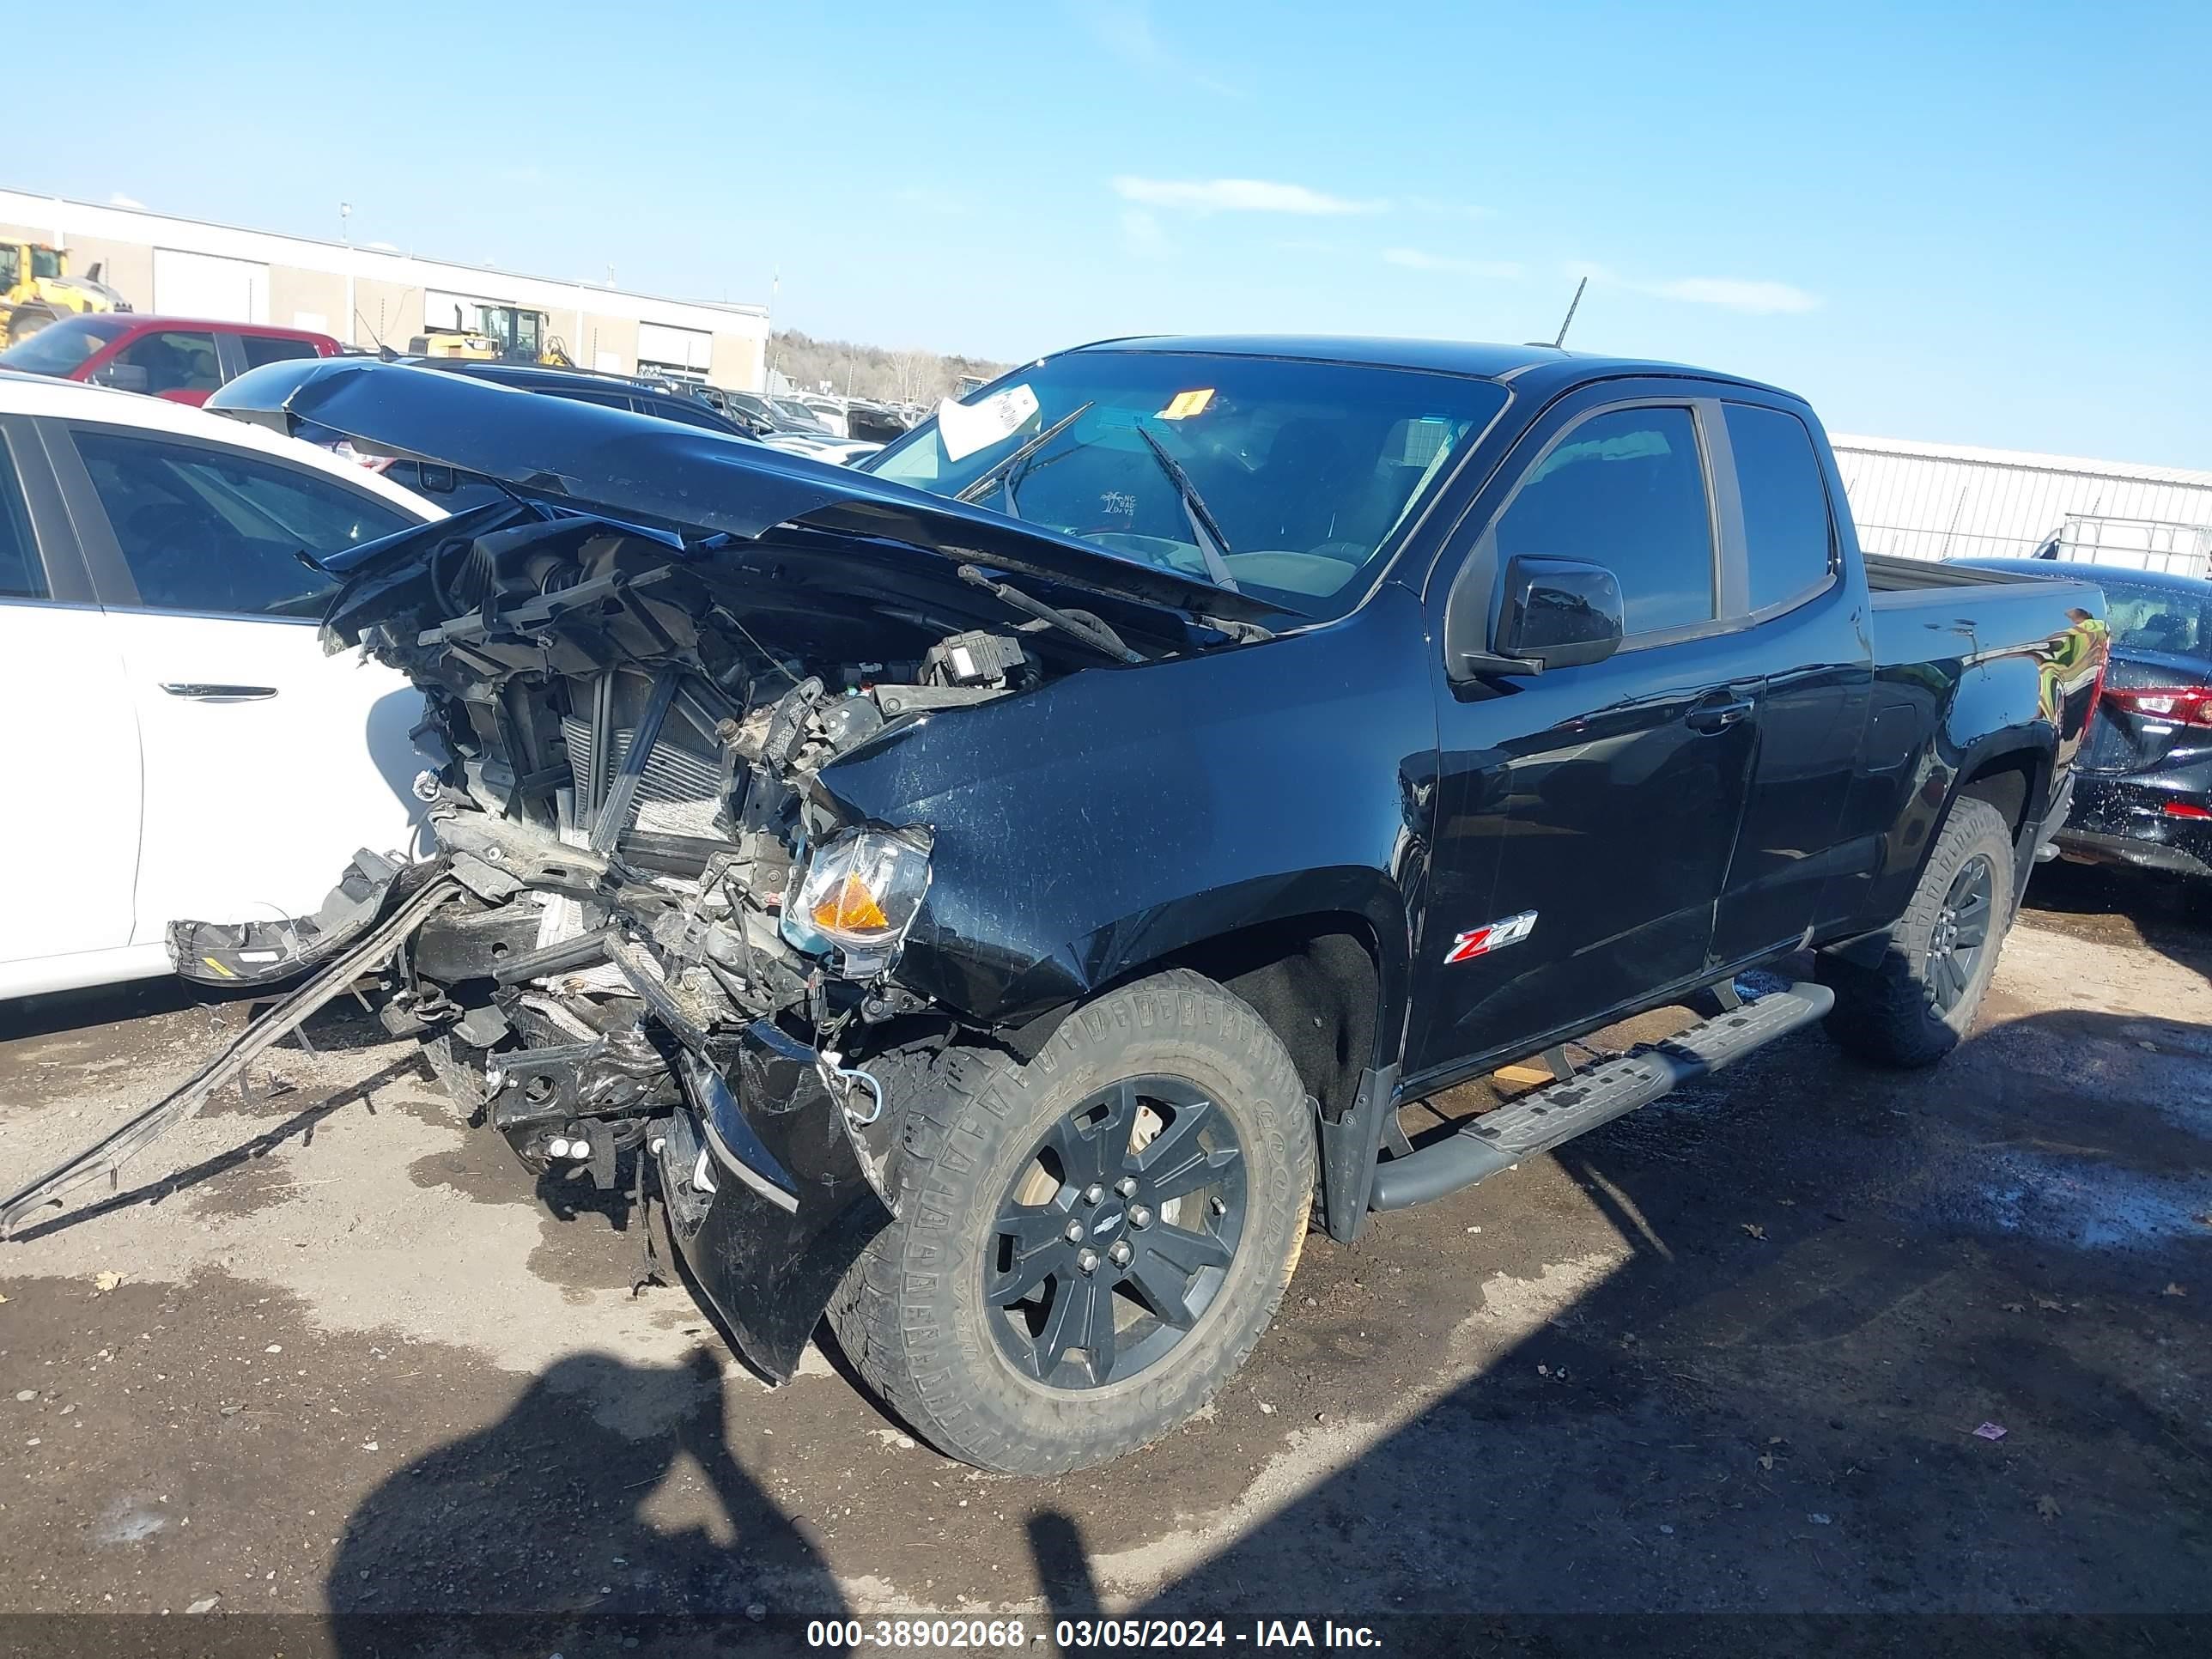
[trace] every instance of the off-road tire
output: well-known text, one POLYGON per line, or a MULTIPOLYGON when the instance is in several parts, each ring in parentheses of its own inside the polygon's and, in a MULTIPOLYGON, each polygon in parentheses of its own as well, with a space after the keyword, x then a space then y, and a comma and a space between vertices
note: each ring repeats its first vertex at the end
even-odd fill
POLYGON ((2015 869, 2014 841, 2003 817, 1988 803, 1972 798, 1958 800, 1936 842, 1909 906, 1890 931, 1886 951, 1877 964, 1869 967, 1825 955, 1818 959, 1818 977, 1834 990, 1836 1001, 1825 1023, 1832 1039, 1855 1057, 1897 1068, 1924 1068, 1949 1053, 1970 1031, 1976 1012, 1995 970, 2002 939, 2013 919, 2015 869), (1929 948, 1953 883, 1965 864, 1979 854, 1992 866, 1995 910, 1988 939, 1963 994, 1948 1013, 1939 1009, 1928 978, 1929 948))
POLYGON ((1282 1043, 1250 1006, 1215 982, 1187 970, 1170 970, 1114 991, 1071 1013, 1030 1063, 983 1048, 953 1048, 912 1098, 895 1168, 899 1214, 850 1269, 829 1306, 831 1325, 852 1366, 918 1434, 947 1455, 998 1473, 1048 1476, 1108 1462, 1158 1438, 1196 1413, 1245 1362, 1280 1304, 1303 1247, 1315 1180, 1315 1133, 1304 1087, 1282 1043), (1002 1192, 1048 1126, 1103 1085, 1152 1073, 1188 1078, 1229 1116, 1243 1152, 1247 1198, 1243 1232, 1221 1286, 1188 1335, 1160 1359, 1127 1378, 1085 1390, 1048 1389, 1021 1373, 1004 1355, 986 1322, 981 1258, 1002 1192))
POLYGON ((58 320, 58 315, 51 308, 41 302, 29 302, 17 307, 9 319, 5 343, 11 345, 27 338, 58 320))

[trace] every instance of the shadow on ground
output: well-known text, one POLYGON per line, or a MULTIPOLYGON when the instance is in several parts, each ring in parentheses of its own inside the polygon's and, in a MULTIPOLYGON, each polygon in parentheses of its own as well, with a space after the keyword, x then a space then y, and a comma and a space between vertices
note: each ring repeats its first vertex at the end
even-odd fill
MULTIPOLYGON (((1272 1620, 1386 1619, 1394 1651, 1479 1651, 1538 1639, 1551 1650, 1966 1651, 2166 1652, 2205 1633, 2170 1616, 2212 1617, 2212 1341, 2203 1305, 2212 1296, 2212 1030, 2157 1019, 2064 1012, 1996 1021, 1936 1071, 1903 1077, 1845 1067, 1814 1033, 1567 1148, 1561 1164, 1626 1252, 1588 1291, 1535 1328, 1461 1364, 1466 1381, 1407 1415, 1374 1369, 1373 1433, 1168 1583, 1132 1583, 1089 1546, 1082 1480, 1006 1486, 1000 1501, 1024 1516, 1035 1582, 1060 1619, 1131 1607, 1146 1618, 1224 1620, 1230 1640, 1272 1620)), ((630 1632, 656 1652, 696 1639, 750 1651, 796 1650, 805 1618, 838 1616, 846 1605, 822 1553, 722 1441, 720 1382, 703 1361, 680 1373, 578 1359, 538 1378, 504 1420, 431 1454, 386 1483, 350 1521, 328 1593, 344 1652, 374 1651, 392 1586, 409 1607, 528 1611, 591 1605, 585 1632, 630 1632), (687 1457, 706 1472, 727 1532, 661 1531, 636 1502, 687 1457), (611 1604, 565 1565, 610 1549, 652 1571, 611 1604), (775 1606, 767 1626, 744 1619, 756 1596, 775 1606)), ((550 1651, 563 1630, 534 1620, 516 1644, 472 1619, 470 1652, 550 1651)), ((1439 1316, 1479 1329, 1511 1285, 1463 1283, 1439 1316)), ((1169 1528, 1181 1443, 1147 1450, 1169 1528)), ((1293 1426, 1290 1446, 1335 1430, 1293 1426)))

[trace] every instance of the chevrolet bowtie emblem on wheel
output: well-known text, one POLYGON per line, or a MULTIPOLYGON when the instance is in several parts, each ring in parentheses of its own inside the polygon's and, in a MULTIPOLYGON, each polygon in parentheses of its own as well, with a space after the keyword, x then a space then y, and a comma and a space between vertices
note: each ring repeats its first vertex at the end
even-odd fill
POLYGON ((1443 961, 1448 964, 1462 963, 1525 940, 1532 932, 1539 914, 1532 909, 1458 934, 1443 961))

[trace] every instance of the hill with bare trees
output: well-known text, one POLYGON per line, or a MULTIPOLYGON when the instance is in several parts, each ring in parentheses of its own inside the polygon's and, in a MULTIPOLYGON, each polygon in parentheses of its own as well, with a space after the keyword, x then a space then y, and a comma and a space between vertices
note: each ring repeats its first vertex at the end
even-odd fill
POLYGON ((836 340, 818 340, 798 330, 774 330, 766 353, 769 367, 799 388, 898 404, 932 404, 952 392, 961 376, 995 377, 1010 365, 919 349, 893 349, 836 340))

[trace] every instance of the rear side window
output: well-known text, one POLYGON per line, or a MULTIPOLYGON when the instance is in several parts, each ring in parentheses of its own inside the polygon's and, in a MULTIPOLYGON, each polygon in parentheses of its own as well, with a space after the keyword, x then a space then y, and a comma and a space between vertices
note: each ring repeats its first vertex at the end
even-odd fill
POLYGON ((1686 407, 1650 407, 1609 410, 1576 425, 1534 468, 1494 527, 1498 563, 1524 555, 1593 561, 1614 571, 1621 589, 1627 635, 1651 633, 1711 622, 1716 615, 1713 533, 1700 451, 1692 414, 1686 407))
POLYGON ((1748 568, 1749 605, 1753 612, 1806 593, 1826 582, 1832 568, 1833 542, 1826 483, 1810 435, 1801 421, 1784 411, 1733 403, 1723 405, 1743 512, 1748 568))
POLYGON ((43 599, 49 593, 25 506, 4 443, 0 443, 0 599, 43 599))
MULTIPOLYGON (((2099 572, 2095 576, 2107 601, 2107 624, 2113 641, 2132 649, 2187 656, 2212 656, 2212 617, 2208 617, 2208 601, 2195 592, 2113 580, 2099 572)), ((2053 574, 2070 574, 2058 565, 2053 574)))
POLYGON ((337 584, 316 559, 409 526, 414 520, 387 506, 319 475, 258 457, 81 427, 74 437, 141 599, 147 609, 311 619, 320 615, 337 584))
POLYGON ((315 357, 319 355, 313 342, 280 337, 246 335, 240 337, 246 361, 249 367, 258 367, 275 362, 315 357))
POLYGON ((131 387, 155 394, 173 392, 213 392, 222 383, 214 337, 206 332, 167 330, 147 334, 128 343, 102 372, 103 375, 117 365, 143 370, 146 379, 143 387, 131 387))

